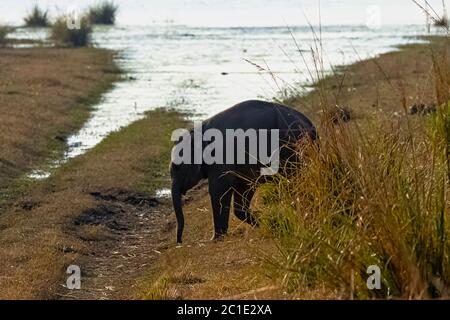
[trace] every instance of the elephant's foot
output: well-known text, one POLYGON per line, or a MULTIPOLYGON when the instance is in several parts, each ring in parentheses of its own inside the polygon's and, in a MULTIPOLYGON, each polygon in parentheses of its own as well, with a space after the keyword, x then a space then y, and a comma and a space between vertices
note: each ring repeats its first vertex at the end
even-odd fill
POLYGON ((223 241, 225 237, 226 233, 215 233, 211 239, 211 241, 217 242, 219 241, 223 241))

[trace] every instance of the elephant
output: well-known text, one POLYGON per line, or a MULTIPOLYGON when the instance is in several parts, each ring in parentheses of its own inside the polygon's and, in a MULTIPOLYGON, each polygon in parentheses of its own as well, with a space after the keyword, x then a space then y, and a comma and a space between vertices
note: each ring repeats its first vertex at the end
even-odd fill
POLYGON ((310 120, 302 113, 290 107, 278 103, 255 100, 248 100, 240 103, 202 122, 190 131, 185 131, 176 138, 172 137, 176 142, 172 151, 172 160, 170 166, 172 200, 177 222, 177 243, 181 243, 184 226, 184 216, 182 206, 182 197, 189 190, 196 186, 202 180, 208 179, 209 193, 213 211, 214 233, 213 239, 221 239, 227 232, 231 202, 233 197, 234 213, 237 218, 253 226, 257 226, 258 222, 250 211, 250 204, 255 191, 255 182, 266 181, 275 173, 288 174, 285 164, 292 162, 297 155, 292 146, 302 138, 307 138, 314 142, 317 138, 316 128, 310 120), (270 154, 271 166, 275 168, 274 173, 270 171, 267 151, 265 163, 256 158, 261 157, 257 150, 261 151, 267 150, 268 146, 273 147, 270 154), (257 140, 250 140, 253 136, 248 133, 256 133, 257 140), (268 132, 273 133, 269 140, 268 132), (196 157, 195 150, 201 156, 196 157), (227 161, 223 161, 223 157, 227 157, 227 161), (240 151, 241 158, 237 157, 240 151), (268 170, 263 174, 264 168, 268 170), (215 148, 210 147, 214 144, 215 148), (209 158, 204 155, 208 154, 209 158))

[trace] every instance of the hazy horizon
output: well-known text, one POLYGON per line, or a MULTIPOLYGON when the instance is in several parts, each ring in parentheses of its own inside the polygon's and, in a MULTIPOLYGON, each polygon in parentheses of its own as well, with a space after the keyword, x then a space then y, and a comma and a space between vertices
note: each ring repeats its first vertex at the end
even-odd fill
MULTIPOLYGON (((421 9, 410 0, 377 0, 266 0, 154 0, 150 1, 140 0, 131 1, 127 0, 115 0, 120 8, 117 19, 118 25, 178 25, 219 27, 262 26, 307 25, 308 21, 315 26, 320 22, 324 25, 365 25, 378 19, 381 26, 390 25, 421 24, 425 22, 425 16, 421 9), (373 15, 379 13, 378 18, 373 15)), ((82 10, 90 5, 100 2, 96 0, 78 0, 75 6, 73 1, 63 0, 28 0, 19 2, 12 0, 0 0, 0 22, 18 25, 26 13, 35 3, 44 8, 48 8, 52 14, 59 12, 66 12, 73 9, 82 10)), ((428 1, 438 13, 442 13, 442 2, 438 0, 428 1)))

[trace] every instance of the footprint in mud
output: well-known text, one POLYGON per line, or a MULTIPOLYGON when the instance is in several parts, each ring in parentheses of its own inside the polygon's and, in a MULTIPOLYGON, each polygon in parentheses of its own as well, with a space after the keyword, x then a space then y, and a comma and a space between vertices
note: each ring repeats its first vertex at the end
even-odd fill
POLYGON ((81 215, 74 219, 74 223, 76 226, 89 225, 104 225, 110 229, 117 230, 127 230, 128 228, 120 223, 118 216, 119 214, 124 213, 123 209, 117 206, 105 204, 101 204, 95 208, 90 208, 83 211, 81 215))

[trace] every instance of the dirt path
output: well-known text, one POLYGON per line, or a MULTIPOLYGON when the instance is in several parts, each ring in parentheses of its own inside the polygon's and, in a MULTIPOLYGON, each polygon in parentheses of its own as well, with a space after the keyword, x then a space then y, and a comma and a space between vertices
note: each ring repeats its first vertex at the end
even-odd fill
POLYGON ((137 279, 143 276, 148 265, 154 263, 173 237, 174 220, 170 218, 171 210, 168 199, 157 199, 149 197, 144 194, 134 194, 124 191, 114 191, 107 194, 93 193, 92 195, 96 200, 95 207, 87 209, 79 216, 74 219, 73 223, 67 231, 89 242, 89 252, 76 259, 73 263, 80 266, 82 271, 82 284, 80 290, 69 290, 65 288, 61 288, 57 295, 63 299, 129 299, 133 297, 137 279), (90 239, 82 229, 87 226, 100 226, 108 230, 108 235, 104 238, 90 239))

